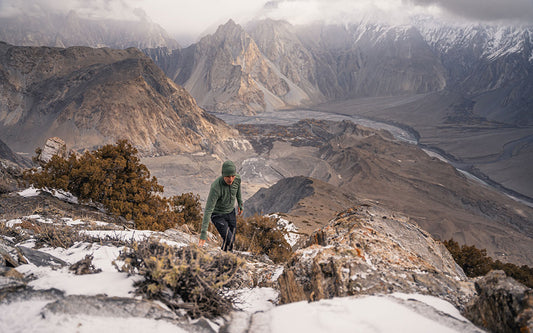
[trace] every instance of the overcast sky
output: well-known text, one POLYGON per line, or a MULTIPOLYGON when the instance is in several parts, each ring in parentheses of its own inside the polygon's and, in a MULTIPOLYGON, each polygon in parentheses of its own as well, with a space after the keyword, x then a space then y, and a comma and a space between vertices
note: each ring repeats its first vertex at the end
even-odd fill
POLYGON ((231 18, 238 23, 243 23, 255 17, 271 17, 277 19, 285 19, 295 24, 318 20, 324 20, 332 22, 344 22, 361 19, 361 15, 381 20, 403 20, 413 14, 430 14, 449 19, 457 19, 490 22, 508 21, 533 24, 533 0, 276 0, 272 1, 264 0, 0 0, 0 16, 16 15, 22 12, 41 12, 41 6, 64 12, 75 8, 80 16, 99 18, 103 17, 135 19, 143 14, 135 8, 141 8, 151 20, 159 24, 175 37, 191 41, 200 35, 212 31, 219 25, 231 18))

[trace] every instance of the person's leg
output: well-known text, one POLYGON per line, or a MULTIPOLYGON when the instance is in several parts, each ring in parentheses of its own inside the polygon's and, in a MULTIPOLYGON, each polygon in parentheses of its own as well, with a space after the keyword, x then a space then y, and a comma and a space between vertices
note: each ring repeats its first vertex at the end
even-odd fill
POLYGON ((229 243, 233 238, 233 234, 228 224, 228 217, 226 217, 230 214, 226 214, 222 215, 214 215, 210 218, 215 227, 219 233, 223 240, 221 248, 222 250, 227 251, 229 243))
POLYGON ((235 240, 236 230, 236 224, 237 224, 235 208, 231 213, 227 214, 228 227, 230 231, 231 237, 229 240, 227 249, 230 251, 233 251, 233 245, 235 240))

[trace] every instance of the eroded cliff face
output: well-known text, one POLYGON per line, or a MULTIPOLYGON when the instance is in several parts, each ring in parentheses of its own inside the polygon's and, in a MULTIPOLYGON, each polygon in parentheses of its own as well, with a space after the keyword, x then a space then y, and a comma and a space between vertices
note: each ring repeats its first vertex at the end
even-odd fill
POLYGON ((222 121, 204 112, 188 92, 173 82, 147 57, 137 49, 120 50, 73 47, 69 49, 41 47, 18 47, 2 43, 0 47, 0 86, 0 119, 1 137, 13 150, 31 153, 38 146, 42 146, 47 138, 55 136, 62 138, 70 149, 89 149, 108 143, 114 143, 119 139, 128 139, 143 155, 166 154, 180 152, 213 151, 218 143, 235 138, 239 135, 222 121))

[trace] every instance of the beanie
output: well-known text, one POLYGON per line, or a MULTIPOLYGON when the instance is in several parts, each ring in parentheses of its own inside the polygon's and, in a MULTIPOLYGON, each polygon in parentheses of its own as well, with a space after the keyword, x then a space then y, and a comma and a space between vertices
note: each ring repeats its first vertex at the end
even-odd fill
POLYGON ((222 176, 226 177, 231 176, 236 174, 236 168, 233 162, 228 160, 229 161, 225 161, 222 166, 222 176))

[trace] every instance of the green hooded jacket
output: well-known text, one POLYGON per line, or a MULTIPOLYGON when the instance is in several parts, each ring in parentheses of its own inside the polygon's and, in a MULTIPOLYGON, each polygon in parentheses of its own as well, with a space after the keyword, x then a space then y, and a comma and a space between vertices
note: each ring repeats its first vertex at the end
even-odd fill
POLYGON ((237 201, 239 209, 243 209, 243 204, 241 194, 241 179, 239 175, 235 174, 235 167, 231 161, 226 161, 223 166, 222 172, 222 176, 218 177, 211 185, 205 208, 200 236, 200 239, 205 240, 207 237, 207 231, 211 216, 214 215, 229 214, 235 207, 235 198, 237 201), (228 185, 224 180, 224 176, 228 176, 231 175, 236 175, 232 185, 228 185))

